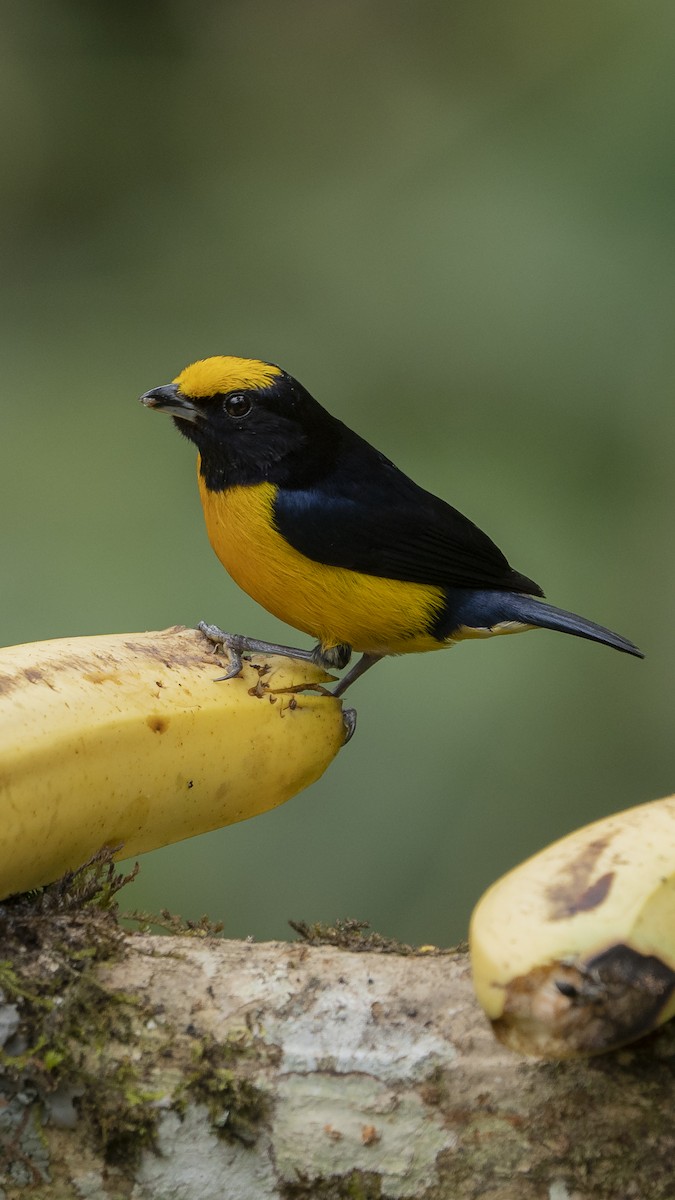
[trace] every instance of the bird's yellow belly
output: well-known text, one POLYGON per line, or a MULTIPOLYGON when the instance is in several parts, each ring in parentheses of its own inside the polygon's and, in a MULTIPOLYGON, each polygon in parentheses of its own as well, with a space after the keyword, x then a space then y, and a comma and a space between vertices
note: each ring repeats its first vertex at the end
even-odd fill
POLYGON ((214 551, 234 581, 256 601, 281 620, 317 639, 325 649, 345 642, 357 651, 375 654, 395 654, 436 649, 444 644, 428 632, 444 601, 441 588, 380 578, 312 561, 290 546, 273 527, 273 504, 277 487, 268 483, 211 493, 198 475, 208 535, 214 551))

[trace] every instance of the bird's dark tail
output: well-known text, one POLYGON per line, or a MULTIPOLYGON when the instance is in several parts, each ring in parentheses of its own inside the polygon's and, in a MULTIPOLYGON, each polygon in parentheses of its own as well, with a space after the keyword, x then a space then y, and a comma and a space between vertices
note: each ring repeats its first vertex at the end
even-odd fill
POLYGON ((530 595, 493 589, 468 589, 456 587, 445 589, 446 602, 433 631, 441 639, 451 639, 461 630, 509 632, 508 627, 500 630, 500 626, 518 625, 533 626, 559 631, 605 644, 620 651, 642 658, 644 654, 632 642, 618 634, 578 615, 552 606, 530 595))
POLYGON ((503 608, 508 609, 508 616, 503 616, 501 620, 515 620, 539 627, 559 631, 605 644, 618 650, 644 659, 644 653, 629 640, 612 631, 576 614, 555 607, 529 596, 513 593, 503 597, 503 608))

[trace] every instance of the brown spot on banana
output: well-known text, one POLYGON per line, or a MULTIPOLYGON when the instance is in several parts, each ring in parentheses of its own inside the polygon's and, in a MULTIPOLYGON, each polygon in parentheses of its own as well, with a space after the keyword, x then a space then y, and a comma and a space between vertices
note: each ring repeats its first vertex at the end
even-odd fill
POLYGON ((611 885, 611 873, 606 873, 593 882, 592 878, 599 858, 606 850, 609 843, 609 836, 592 840, 576 858, 563 864, 557 876, 553 880, 547 890, 547 895, 550 907, 549 920, 558 920, 568 918, 578 911, 594 907, 603 901, 611 885))

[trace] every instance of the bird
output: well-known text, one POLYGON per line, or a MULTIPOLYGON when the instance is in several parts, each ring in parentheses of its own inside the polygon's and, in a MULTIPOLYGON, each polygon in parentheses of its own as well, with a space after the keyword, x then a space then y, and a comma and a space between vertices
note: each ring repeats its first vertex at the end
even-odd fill
POLYGON ((226 679, 240 673, 244 651, 278 653, 313 661, 329 670, 344 670, 356 650, 361 656, 334 688, 332 695, 342 695, 352 683, 385 656, 442 649, 464 640, 544 628, 595 641, 643 659, 643 653, 628 639, 583 617, 545 603, 540 585, 514 569, 491 539, 459 511, 409 478, 387 457, 321 406, 295 378, 273 363, 230 355, 216 355, 190 363, 169 383, 144 392, 141 404, 171 416, 178 431, 197 446, 198 483, 208 536, 214 552, 235 582, 270 613, 316 640, 314 649, 303 650, 230 634, 203 622, 199 626, 216 643, 223 643, 232 655, 226 679))

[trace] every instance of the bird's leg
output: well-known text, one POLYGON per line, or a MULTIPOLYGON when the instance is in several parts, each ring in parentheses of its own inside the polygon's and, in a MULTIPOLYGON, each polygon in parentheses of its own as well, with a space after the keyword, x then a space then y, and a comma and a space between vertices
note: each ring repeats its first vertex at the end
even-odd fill
MULTIPOLYGON (((225 647, 230 657, 230 664, 226 673, 219 677, 219 681, 228 680, 237 676, 242 671, 242 655, 246 653, 256 653, 278 655, 312 662, 326 669, 343 669, 348 663, 351 657, 351 646, 342 643, 326 649, 319 643, 311 650, 300 649, 250 638, 245 636, 227 633, 216 626, 200 620, 198 627, 207 639, 215 645, 225 647)), ((383 656, 364 654, 331 693, 335 696, 341 696, 351 684, 383 656)))
POLYGON ((381 655, 376 655, 364 653, 358 661, 336 686, 333 690, 332 694, 337 697, 342 696, 351 684, 385 656, 381 655))
POLYGON ((219 680, 228 680, 238 675, 242 669, 242 654, 249 652, 267 654, 273 654, 310 661, 314 661, 314 651, 304 650, 253 639, 245 636, 227 633, 216 626, 200 621, 198 625, 199 629, 213 645, 226 647, 230 657, 230 665, 225 675, 221 676, 219 680))
POLYGON ((316 645, 311 653, 312 660, 318 665, 322 666, 326 669, 334 669, 341 670, 346 667, 350 660, 352 652, 351 646, 347 644, 338 644, 329 648, 324 648, 320 643, 316 645))

